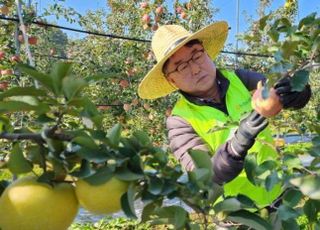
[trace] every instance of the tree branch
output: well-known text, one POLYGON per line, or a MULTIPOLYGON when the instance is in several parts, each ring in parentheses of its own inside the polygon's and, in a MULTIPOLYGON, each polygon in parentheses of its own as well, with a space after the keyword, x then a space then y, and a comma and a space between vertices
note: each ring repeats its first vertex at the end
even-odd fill
MULTIPOLYGON (((40 133, 1 133, 0 135, 0 139, 15 140, 29 140, 34 141, 38 143, 44 143, 45 141, 45 140, 41 135, 40 133)), ((62 133, 60 133, 52 132, 52 129, 44 130, 46 137, 53 139, 64 141, 70 141, 74 138, 72 136, 62 133)))

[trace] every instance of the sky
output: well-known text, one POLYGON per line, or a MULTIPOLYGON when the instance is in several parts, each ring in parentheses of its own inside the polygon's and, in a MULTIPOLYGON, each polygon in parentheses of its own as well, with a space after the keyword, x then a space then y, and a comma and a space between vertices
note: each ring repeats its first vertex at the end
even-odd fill
MULTIPOLYGON (((254 19, 258 19, 257 11, 260 0, 212 0, 212 4, 214 7, 219 9, 219 12, 215 15, 214 20, 223 20, 227 21, 231 29, 228 36, 227 43, 232 43, 230 44, 235 45, 236 41, 237 29, 237 2, 239 1, 239 33, 245 32, 248 25, 247 20, 248 15, 254 19)), ((81 14, 85 14, 87 10, 95 10, 101 8, 107 9, 106 0, 67 0, 63 1, 55 0, 60 3, 67 7, 71 7, 81 14)), ((317 12, 319 17, 320 11, 320 0, 299 0, 299 7, 297 19, 300 20, 305 16, 313 12, 317 12)), ((30 0, 34 3, 37 3, 38 7, 38 12, 40 15, 44 8, 55 1, 49 0, 30 0)), ((58 25, 70 27, 75 28, 81 28, 75 24, 68 24, 65 20, 61 19, 57 21, 55 18, 49 18, 49 21, 57 23, 58 25)), ((269 11, 278 8, 284 4, 286 0, 273 0, 269 11)), ((74 32, 69 32, 65 31, 69 36, 74 37, 78 37, 82 35, 80 35, 74 32)))

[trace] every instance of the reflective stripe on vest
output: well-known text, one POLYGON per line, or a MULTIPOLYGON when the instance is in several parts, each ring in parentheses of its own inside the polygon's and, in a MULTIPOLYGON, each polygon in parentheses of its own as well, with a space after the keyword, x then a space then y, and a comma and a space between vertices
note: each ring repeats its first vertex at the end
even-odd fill
MULTIPOLYGON (((210 148, 212 153, 214 154, 220 146, 233 136, 233 134, 238 127, 234 124, 239 122, 244 115, 249 113, 252 109, 251 104, 251 97, 250 93, 235 73, 230 71, 222 70, 221 72, 224 77, 228 79, 230 83, 226 95, 226 104, 229 115, 227 115, 218 109, 208 106, 201 106, 194 104, 189 101, 182 95, 180 97, 174 107, 171 115, 173 115, 181 117, 187 121, 210 148)), ((255 201, 258 206, 263 207, 272 203, 272 201, 280 195, 281 191, 280 185, 276 185, 272 190, 268 192, 264 188, 253 185, 246 177, 244 169, 239 176, 224 185, 225 196, 241 194, 248 196, 255 201)), ((247 152, 252 153, 257 153, 257 163, 260 164, 267 160, 273 160, 277 157, 272 136, 268 127, 264 131, 259 134, 253 147, 247 152)))

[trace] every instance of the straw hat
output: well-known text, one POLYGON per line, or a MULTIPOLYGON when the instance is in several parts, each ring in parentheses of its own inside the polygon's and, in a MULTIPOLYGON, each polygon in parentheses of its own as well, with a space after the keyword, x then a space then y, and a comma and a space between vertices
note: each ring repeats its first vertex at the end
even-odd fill
POLYGON ((164 25, 158 28, 153 37, 152 42, 152 49, 157 59, 157 63, 148 73, 141 82, 138 89, 139 96, 144 99, 154 99, 165 96, 178 89, 168 82, 162 71, 163 66, 167 59, 183 46, 191 40, 197 39, 201 41, 206 51, 212 60, 216 57, 223 47, 228 33, 228 25, 225 21, 221 21, 212 24, 192 34, 179 25, 164 25))

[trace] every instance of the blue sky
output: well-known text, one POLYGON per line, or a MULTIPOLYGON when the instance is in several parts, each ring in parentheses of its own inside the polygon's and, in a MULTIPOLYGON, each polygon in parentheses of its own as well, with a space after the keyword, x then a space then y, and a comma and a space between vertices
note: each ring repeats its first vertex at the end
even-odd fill
MULTIPOLYGON (((227 43, 231 43, 235 46, 236 36, 236 27, 237 23, 236 18, 236 12, 237 0, 212 0, 213 6, 221 10, 215 16, 214 20, 226 20, 229 24, 231 28, 229 34, 227 43)), ((247 24, 246 17, 251 16, 255 19, 259 18, 256 11, 258 7, 259 0, 239 0, 240 4, 240 8, 239 33, 246 31, 247 24)), ((80 13, 84 15, 87 10, 95 10, 101 8, 106 8, 106 0, 65 0, 62 4, 68 7, 72 7, 73 8, 80 13)), ((320 0, 299 0, 298 20, 311 13, 316 12, 320 13, 320 0)), ((31 2, 38 2, 38 8, 40 14, 44 8, 54 2, 51 0, 35 0, 31 2)), ((270 9, 275 9, 281 6, 285 3, 285 0, 273 0, 270 9)), ((75 24, 70 25, 64 20, 60 20, 56 21, 54 17, 51 19, 58 24, 64 26, 69 26, 75 28, 80 28, 75 24)), ((79 37, 79 34, 75 33, 67 33, 72 37, 79 37)))

